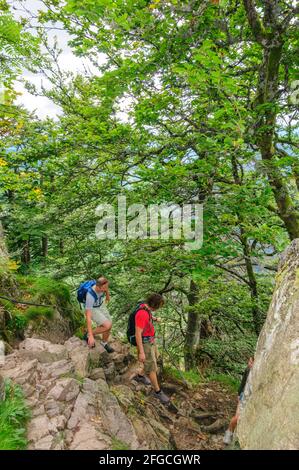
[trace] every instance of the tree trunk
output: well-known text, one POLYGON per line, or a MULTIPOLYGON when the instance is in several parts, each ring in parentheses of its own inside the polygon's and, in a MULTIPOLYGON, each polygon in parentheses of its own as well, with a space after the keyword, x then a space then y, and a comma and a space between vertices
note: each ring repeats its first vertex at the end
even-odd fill
MULTIPOLYGON (((250 293, 252 302, 252 313, 254 328, 257 335, 259 335, 261 327, 261 323, 260 312, 258 304, 258 290, 257 283, 251 259, 251 255, 249 246, 248 242, 248 238, 245 231, 243 227, 244 218, 240 212, 237 212, 238 220, 239 225, 241 234, 240 238, 242 246, 243 252, 249 284, 250 293)), ((232 154, 231 162, 232 160, 232 170, 235 184, 241 186, 242 184, 242 179, 239 174, 237 160, 236 156, 232 154)))
POLYGON ((256 98, 254 104, 254 108, 256 112, 256 122, 254 128, 254 139, 260 150, 264 166, 278 209, 278 214, 285 226, 291 240, 299 237, 299 213, 293 202, 284 178, 276 163, 276 153, 274 145, 274 133, 276 124, 277 112, 277 105, 279 90, 279 71, 288 23, 282 27, 277 16, 277 0, 267 3, 267 8, 265 14, 265 20, 267 28, 265 28, 257 10, 254 0, 243 0, 249 24, 255 40, 263 49, 263 58, 260 69, 258 81, 256 98))
POLYGON ((201 321, 200 330, 200 338, 201 340, 206 339, 212 336, 213 332, 213 327, 211 321, 208 319, 204 319, 201 321))
POLYGON ((48 238, 47 236, 43 236, 42 239, 42 255, 43 257, 47 257, 48 253, 48 238))
POLYGON ((197 311, 195 306, 197 302, 198 298, 198 287, 196 283, 191 279, 190 285, 190 289, 188 297, 189 305, 188 317, 186 333, 185 340, 184 350, 185 370, 191 370, 195 365, 195 355, 197 347, 199 343, 201 322, 200 317, 197 311))
POLYGON ((9 271, 9 255, 6 246, 5 237, 3 229, 1 222, 0 223, 0 279, 0 288, 2 292, 6 292, 10 294, 14 294, 17 293, 17 287, 13 277, 9 271))
POLYGON ((59 251, 62 256, 64 253, 64 242, 61 238, 59 241, 59 251))
POLYGON ((23 264, 29 264, 31 260, 30 249, 30 240, 28 237, 28 240, 24 240, 23 243, 22 249, 21 260, 23 264))
POLYGON ((2 228, 2 224, 0 221, 0 264, 4 264, 3 265, 8 261, 8 254, 5 241, 3 227, 2 228))
POLYGON ((252 304, 252 309, 251 307, 252 313, 253 321, 255 332, 258 336, 261 330, 262 325, 261 320, 260 310, 258 304, 258 300, 259 300, 257 283, 255 274, 253 268, 251 257, 250 250, 247 237, 242 227, 241 228, 241 241, 243 249, 243 253, 245 261, 247 274, 249 282, 249 286, 252 304))

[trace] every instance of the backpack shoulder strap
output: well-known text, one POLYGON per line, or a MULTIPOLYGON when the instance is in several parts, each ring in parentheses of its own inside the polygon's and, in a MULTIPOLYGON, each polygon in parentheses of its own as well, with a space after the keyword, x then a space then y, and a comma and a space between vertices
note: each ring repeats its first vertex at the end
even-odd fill
POLYGON ((152 318, 152 313, 150 309, 146 306, 142 306, 143 303, 141 302, 136 308, 134 315, 135 315, 141 310, 145 310, 149 315, 149 319, 151 322, 152 318))
POLYGON ((98 297, 96 293, 92 288, 93 287, 89 287, 87 291, 87 293, 90 293, 93 297, 95 301, 98 300, 98 297))

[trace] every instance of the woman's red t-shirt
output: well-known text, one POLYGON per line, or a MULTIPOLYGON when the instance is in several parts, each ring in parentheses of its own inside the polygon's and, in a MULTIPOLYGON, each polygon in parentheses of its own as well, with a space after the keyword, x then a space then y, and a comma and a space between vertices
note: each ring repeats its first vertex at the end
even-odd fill
POLYGON ((143 330, 142 332, 142 336, 145 337, 154 337, 155 335, 155 331, 154 326, 152 320, 152 315, 146 310, 141 307, 145 306, 144 304, 140 306, 140 310, 136 313, 135 318, 135 327, 141 328, 143 330))

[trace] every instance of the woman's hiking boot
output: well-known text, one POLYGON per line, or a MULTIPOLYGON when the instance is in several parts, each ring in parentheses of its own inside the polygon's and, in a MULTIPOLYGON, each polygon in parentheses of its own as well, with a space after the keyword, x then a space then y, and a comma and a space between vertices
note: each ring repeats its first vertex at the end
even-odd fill
POLYGON ((154 396, 164 405, 168 404, 170 402, 170 398, 161 390, 158 392, 154 392, 154 396))
POLYGON ((150 386, 151 384, 150 380, 144 375, 136 374, 138 375, 134 376, 132 380, 133 380, 139 383, 143 384, 147 386, 150 386))

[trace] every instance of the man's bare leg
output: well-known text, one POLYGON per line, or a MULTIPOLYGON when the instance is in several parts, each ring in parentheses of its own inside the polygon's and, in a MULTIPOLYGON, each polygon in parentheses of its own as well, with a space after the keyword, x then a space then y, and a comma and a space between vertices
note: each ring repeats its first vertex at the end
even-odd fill
POLYGON ((103 324, 99 326, 94 330, 93 331, 93 335, 95 336, 99 334, 102 334, 102 344, 108 353, 112 353, 115 351, 114 350, 108 343, 108 341, 112 326, 112 322, 107 320, 103 324))
POLYGON ((108 342, 109 336, 110 336, 111 328, 110 329, 103 333, 102 335, 102 339, 104 342, 108 342))
POLYGON ((112 326, 112 324, 110 321, 106 321, 108 322, 105 322, 101 325, 97 327, 93 330, 93 335, 103 334, 103 341, 107 341, 109 337, 112 326), (104 334, 106 339, 104 339, 104 334))
POLYGON ((233 417, 230 422, 229 426, 224 435, 223 442, 227 445, 231 444, 233 437, 234 432, 237 426, 238 421, 240 412, 240 402, 239 400, 235 415, 233 417))

